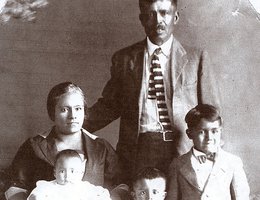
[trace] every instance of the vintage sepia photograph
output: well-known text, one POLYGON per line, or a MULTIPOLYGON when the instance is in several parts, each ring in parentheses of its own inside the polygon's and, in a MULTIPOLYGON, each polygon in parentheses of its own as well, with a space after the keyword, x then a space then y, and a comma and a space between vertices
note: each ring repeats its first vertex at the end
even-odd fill
POLYGON ((260 0, 79 0, 0 0, 0 165, 0 200, 167 200, 260 200, 260 122, 260 0))

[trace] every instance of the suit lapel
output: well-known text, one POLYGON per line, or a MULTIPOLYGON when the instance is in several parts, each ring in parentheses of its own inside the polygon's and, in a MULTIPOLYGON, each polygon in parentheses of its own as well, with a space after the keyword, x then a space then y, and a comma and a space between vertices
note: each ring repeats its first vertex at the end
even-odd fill
POLYGON ((182 160, 182 167, 180 168, 180 172, 183 177, 195 188, 200 191, 201 191, 197 182, 196 174, 193 168, 192 169, 191 161, 192 151, 190 151, 186 154, 185 155, 182 160))
POLYGON ((224 164, 223 166, 223 159, 225 159, 221 151, 219 153, 213 166, 212 171, 210 174, 203 190, 200 189, 198 184, 197 181, 196 174, 193 168, 192 169, 191 160, 192 153, 190 150, 185 156, 182 160, 182 167, 180 168, 180 172, 185 179, 195 188, 199 191, 205 193, 215 187, 221 183, 221 180, 218 179, 221 179, 223 176, 226 177, 222 174, 225 174, 227 170, 225 166, 224 164))
MULTIPOLYGON (((143 67, 144 59, 144 52, 146 45, 146 40, 143 40, 135 45, 135 46, 130 53, 130 69, 133 76, 133 80, 134 80, 136 96, 139 97, 138 106, 138 129, 141 115, 142 107, 143 95, 139 95, 141 94, 142 84, 143 75, 144 65, 143 67)), ((136 132, 139 133, 139 131, 136 132)))
POLYGON ((104 160, 103 158, 106 154, 104 146, 101 143, 94 141, 99 139, 95 139, 90 135, 87 133, 83 131, 83 132, 82 136, 85 154, 87 160, 85 168, 85 172, 82 180, 86 180, 95 185, 103 185, 104 183, 104 160))
POLYGON ((206 191, 213 188, 217 185, 223 181, 219 180, 223 177, 225 177, 225 174, 227 170, 224 164, 225 164, 225 161, 223 161, 225 158, 220 150, 215 159, 215 163, 214 164, 211 172, 206 183, 204 188, 204 192, 208 192, 206 191))
POLYGON ((174 38, 173 37, 173 41, 171 51, 171 56, 170 65, 172 82, 173 90, 176 88, 176 85, 180 76, 183 71, 183 69, 186 65, 188 61, 187 56, 187 54, 185 50, 181 44, 174 38))
POLYGON ((146 44, 146 40, 144 40, 136 45, 135 49, 133 49, 133 50, 130 55, 131 55, 130 60, 130 69, 133 73, 135 82, 136 82, 137 91, 140 92, 142 84, 143 70, 144 52, 144 51, 146 44))
MULTIPOLYGON (((35 154, 37 154, 38 157, 52 165, 54 165, 55 157, 57 153, 57 150, 54 139, 55 133, 54 129, 53 127, 51 131, 49 134, 46 138, 47 139, 42 139, 41 141, 36 143, 32 143, 32 146, 34 150, 35 154)), ((40 135, 39 137, 41 137, 40 135)))
MULTIPOLYGON (((181 44, 174 38, 173 39, 173 44, 172 42, 170 61, 169 73, 172 75, 169 78, 172 80, 167 80, 172 83, 173 91, 175 88, 177 83, 180 76, 183 71, 183 69, 186 65, 188 63, 187 54, 185 50, 181 44)), ((143 40, 135 46, 130 55, 131 55, 130 62, 129 60, 130 69, 133 73, 138 91, 140 91, 142 83, 143 69, 144 54, 144 50, 146 45, 146 40, 143 40)))
POLYGON ((83 136, 84 151, 86 152, 84 152, 87 160, 86 169, 86 173, 92 173, 93 168, 95 171, 95 162, 94 162, 96 158, 94 157, 97 155, 95 151, 96 150, 95 143, 88 137, 86 133, 83 133, 82 138, 83 136))
MULTIPOLYGON (((168 71, 169 75, 167 78, 166 83, 166 92, 168 97, 166 100, 166 102, 169 98, 169 103, 171 106, 173 99, 173 95, 175 88, 182 82, 178 82, 179 78, 183 71, 183 69, 186 65, 188 63, 187 54, 185 50, 181 44, 174 38, 173 39, 170 58, 168 71)), ((144 59, 144 51, 146 47, 147 43, 146 39, 136 44, 132 49, 129 55, 130 55, 129 63, 128 64, 129 68, 126 70, 129 70, 133 77, 134 82, 137 94, 135 95, 139 96, 139 120, 140 122, 140 118, 141 114, 143 97, 138 95, 140 95, 140 94, 142 86, 142 82, 144 66, 143 67, 144 59)), ((173 113, 172 112, 170 115, 171 119, 173 115, 173 113)))

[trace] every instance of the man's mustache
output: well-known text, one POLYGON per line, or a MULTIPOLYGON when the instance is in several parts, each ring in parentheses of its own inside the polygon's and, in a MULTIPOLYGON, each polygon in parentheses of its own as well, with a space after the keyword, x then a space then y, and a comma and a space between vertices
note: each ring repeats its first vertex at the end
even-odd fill
POLYGON ((162 24, 158 24, 156 27, 156 29, 160 29, 165 30, 165 26, 162 24))

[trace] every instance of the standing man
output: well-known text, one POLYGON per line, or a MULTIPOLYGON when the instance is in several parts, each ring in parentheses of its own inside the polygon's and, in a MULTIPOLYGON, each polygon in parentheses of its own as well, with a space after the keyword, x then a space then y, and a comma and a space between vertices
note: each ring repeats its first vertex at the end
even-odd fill
POLYGON ((187 152, 190 148, 191 144, 185 133, 186 126, 184 122, 185 114, 193 107, 201 103, 207 103, 216 105, 217 100, 215 90, 215 83, 211 78, 210 68, 205 52, 192 48, 183 46, 173 37, 173 30, 179 19, 179 14, 177 10, 177 0, 139 0, 140 14, 139 18, 147 35, 146 39, 133 45, 120 50, 114 54, 112 58, 111 77, 107 83, 103 91, 102 96, 90 109, 88 119, 85 125, 86 129, 92 132, 100 129, 107 125, 111 122, 120 117, 120 125, 119 140, 117 146, 117 150, 124 172, 123 176, 128 183, 132 175, 141 169, 148 166, 157 168, 166 173, 172 159, 187 152))

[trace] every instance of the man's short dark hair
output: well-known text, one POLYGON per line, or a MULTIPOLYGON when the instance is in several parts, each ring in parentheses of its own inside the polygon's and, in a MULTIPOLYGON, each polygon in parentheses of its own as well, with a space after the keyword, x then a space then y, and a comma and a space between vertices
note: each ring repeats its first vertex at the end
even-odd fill
POLYGON ((185 118, 185 122, 186 122, 189 129, 196 127, 199 123, 200 123, 201 119, 205 119, 208 121, 213 122, 218 120, 220 125, 222 125, 222 119, 220 115, 219 110, 215 107, 211 105, 207 104, 200 104, 196 106, 197 107, 191 109, 187 114, 185 118))
MULTIPOLYGON (((139 0, 139 7, 141 11, 141 12, 145 9, 143 9, 146 4, 150 4, 159 0, 139 0)), ((172 6, 173 4, 176 8, 177 6, 177 0, 169 0, 172 2, 172 6)))
POLYGON ((137 175, 133 178, 132 185, 132 189, 133 189, 136 183, 141 180, 146 179, 153 180, 151 179, 160 178, 164 178, 162 179, 166 180, 166 178, 165 174, 161 171, 155 168, 151 167, 147 167, 142 169, 136 174, 137 175))

